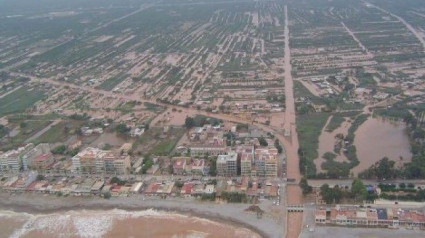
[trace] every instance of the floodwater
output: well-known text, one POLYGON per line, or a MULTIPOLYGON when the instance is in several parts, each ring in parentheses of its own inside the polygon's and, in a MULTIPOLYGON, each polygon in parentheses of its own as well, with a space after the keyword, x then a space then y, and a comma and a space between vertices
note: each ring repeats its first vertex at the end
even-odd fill
POLYGON ((48 214, 37 215, 25 213, 19 213, 8 211, 0 211, 0 225, 1 237, 21 238, 58 238, 79 237, 83 238, 88 237, 92 238, 99 237, 111 238, 116 237, 182 238, 185 237, 213 237, 257 238, 261 236, 247 229, 192 216, 150 210, 129 212, 124 210, 114 209, 115 210, 99 211, 83 210, 77 211, 59 212, 48 214))
POLYGON ((405 124, 400 122, 392 122, 378 118, 370 118, 360 126, 355 133, 354 143, 357 150, 357 154, 360 164, 353 169, 354 174, 361 172, 368 168, 376 162, 386 156, 390 159, 396 162, 396 166, 398 166, 405 162, 409 162, 412 156, 410 149, 409 140, 405 130, 406 128, 405 124), (401 161, 400 157, 404 158, 401 161))
MULTIPOLYGON (((331 132, 327 131, 326 130, 327 127, 332 117, 333 116, 329 117, 327 122, 323 128, 321 134, 319 138, 318 153, 319 157, 314 160, 315 165, 318 172, 324 172, 321 168, 321 164, 326 161, 322 156, 327 152, 333 152, 334 150, 334 146, 337 141, 336 137, 339 133, 345 136, 348 134, 348 130, 351 125, 351 124, 348 120, 348 118, 345 118, 345 121, 336 129, 331 132)), ((335 159, 334 160, 338 162, 342 162, 346 161, 349 162, 345 155, 344 155, 341 150, 341 153, 337 155, 335 159)))

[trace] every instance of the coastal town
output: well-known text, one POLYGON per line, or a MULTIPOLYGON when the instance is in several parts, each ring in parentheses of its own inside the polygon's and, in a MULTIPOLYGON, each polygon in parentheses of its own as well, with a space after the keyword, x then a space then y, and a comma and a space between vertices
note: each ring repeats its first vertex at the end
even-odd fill
MULTIPOLYGON (((90 147, 86 147, 73 156, 64 154, 65 150, 71 151, 82 146, 82 141, 76 141, 66 145, 59 145, 55 147, 47 143, 42 143, 35 146, 31 143, 19 148, 5 152, 0 155, 1 188, 5 191, 16 192, 34 192, 68 196, 69 195, 79 196, 98 195, 103 197, 118 196, 125 196, 142 193, 146 195, 167 196, 193 196, 211 200, 219 199, 223 196, 224 200, 232 194, 242 195, 238 202, 262 198, 275 199, 279 196, 278 170, 282 171, 285 160, 281 146, 269 138, 265 139, 257 130, 253 130, 254 135, 244 132, 237 132, 237 126, 233 126, 229 131, 235 140, 228 143, 224 137, 225 128, 207 124, 201 127, 195 127, 189 130, 182 139, 183 143, 177 146, 175 156, 155 156, 147 157, 131 155, 132 144, 126 143, 116 149, 107 150, 90 147), (243 145, 239 139, 245 140, 243 145)), ((87 132, 86 127, 81 127, 82 133, 87 132)))
POLYGON ((302 1, 290 0, 104 0, 76 1, 54 0, 14 1, 0 0, 0 174, 0 237, 11 237, 95 237, 218 237, 323 238, 331 236, 349 238, 374 237, 425 237, 425 6, 423 0, 306 0, 302 1))

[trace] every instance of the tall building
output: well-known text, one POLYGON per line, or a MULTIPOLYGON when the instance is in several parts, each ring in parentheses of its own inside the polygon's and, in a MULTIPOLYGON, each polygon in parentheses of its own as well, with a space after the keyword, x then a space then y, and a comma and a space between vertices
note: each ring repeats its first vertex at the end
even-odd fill
POLYGON ((277 177, 277 166, 278 168, 277 162, 277 158, 274 156, 270 155, 266 157, 265 162, 265 176, 268 177, 277 177))
POLYGON ((2 154, 0 154, 0 173, 19 173, 24 167, 24 163, 22 158, 24 154, 30 150, 35 146, 32 144, 27 144, 26 146, 18 148, 19 149, 8 151, 2 154))
POLYGON ((247 177, 251 176, 252 165, 253 159, 253 154, 251 153, 242 153, 241 158, 241 176, 245 176, 247 177))
POLYGON ((262 177, 276 177, 277 175, 278 162, 277 157, 278 153, 276 152, 278 151, 273 148, 269 148, 265 149, 256 149, 255 154, 255 159, 254 163, 255 167, 256 175, 262 177))
POLYGON ((95 159, 103 157, 103 151, 99 149, 89 147, 84 150, 80 152, 72 158, 72 171, 73 173, 82 174, 93 174, 97 173, 102 166, 103 165, 98 163, 100 162, 95 159))
POLYGON ((125 174, 129 173, 131 166, 130 161, 130 157, 127 155, 118 155, 111 151, 106 151, 95 148, 89 147, 82 151, 72 158, 72 172, 79 174, 112 174, 116 175, 125 174))
POLYGON ((22 155, 23 169, 24 171, 30 169, 38 169, 36 170, 43 168, 52 163, 53 163, 53 157, 51 153, 51 148, 50 144, 46 143, 41 143, 22 155))
POLYGON ((216 165, 217 171, 217 175, 219 176, 228 177, 232 177, 237 176, 237 154, 234 152, 229 152, 229 154, 225 155, 218 155, 216 165))

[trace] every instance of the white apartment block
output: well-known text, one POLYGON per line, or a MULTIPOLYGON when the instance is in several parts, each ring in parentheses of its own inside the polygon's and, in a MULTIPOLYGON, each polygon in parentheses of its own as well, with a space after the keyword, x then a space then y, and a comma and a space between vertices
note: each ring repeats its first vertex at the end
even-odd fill
POLYGON ((11 150, 4 153, 0 154, 0 173, 19 173, 24 167, 22 156, 34 147, 33 143, 25 145, 27 146, 21 147, 15 150, 11 150))
POLYGON ((118 155, 111 151, 106 151, 94 148, 89 147, 82 151, 72 158, 72 172, 79 174, 108 174, 119 175, 128 174, 130 170, 131 166, 130 161, 130 156, 126 155, 122 156, 118 155))

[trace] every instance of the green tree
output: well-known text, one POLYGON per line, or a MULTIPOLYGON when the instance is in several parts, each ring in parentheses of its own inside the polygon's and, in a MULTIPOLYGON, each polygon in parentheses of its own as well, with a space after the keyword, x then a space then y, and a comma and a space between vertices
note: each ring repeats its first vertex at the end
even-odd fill
POLYGON ((103 195, 104 198, 106 199, 110 199, 111 198, 111 194, 108 190, 108 192, 105 192, 103 195))
POLYGON ((268 146, 268 144, 265 138, 263 137, 261 137, 258 139, 261 146, 268 146))
POLYGON ((376 175, 377 178, 382 180, 383 179, 389 179, 394 177, 395 173, 394 168, 395 162, 390 160, 386 157, 385 157, 379 161, 377 166, 376 167, 375 171, 376 175))
POLYGON ((351 188, 351 192, 356 202, 362 202, 365 198, 366 200, 367 192, 366 187, 360 179, 357 178, 353 180, 351 188))
POLYGON ((60 145, 58 146, 57 146, 50 151, 54 154, 64 154, 66 150, 66 146, 64 145, 60 145))
POLYGON ((154 162, 149 156, 146 156, 143 160, 143 166, 141 172, 142 170, 142 174, 146 174, 149 169, 153 166, 154 162))
POLYGON ((320 190, 320 194, 323 200, 326 204, 339 203, 342 198, 342 192, 337 185, 333 188, 330 188, 328 184, 325 184, 321 186, 320 190))
POLYGON ((186 117, 185 122, 186 129, 187 128, 192 128, 195 124, 195 122, 193 118, 191 117, 186 117))
POLYGON ((210 164, 210 167, 209 172, 210 176, 215 176, 217 175, 216 166, 216 158, 211 158, 210 161, 209 166, 210 164))
POLYGON ((277 139, 276 138, 274 144, 276 149, 277 149, 279 154, 281 154, 283 152, 283 148, 280 144, 279 140, 277 139))
POLYGON ((126 181, 122 180, 117 177, 113 177, 112 179, 111 177, 110 183, 112 184, 116 184, 121 185, 119 186, 125 185, 126 181))
POLYGON ((299 185, 301 188, 303 192, 303 195, 306 195, 312 192, 312 186, 309 185, 307 179, 304 177, 303 177, 300 182, 299 185))
POLYGON ((119 124, 115 127, 115 131, 119 134, 123 135, 127 133, 132 129, 128 127, 123 123, 121 123, 119 124))

